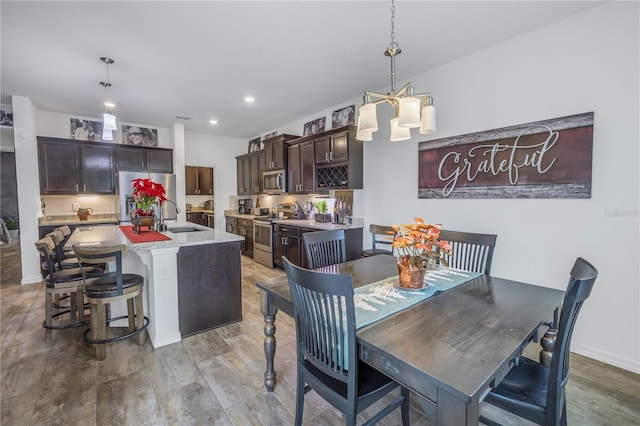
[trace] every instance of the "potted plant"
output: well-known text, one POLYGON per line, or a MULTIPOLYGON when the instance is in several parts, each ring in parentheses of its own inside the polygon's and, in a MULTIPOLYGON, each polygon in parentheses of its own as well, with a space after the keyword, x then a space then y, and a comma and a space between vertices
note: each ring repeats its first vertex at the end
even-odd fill
POLYGON ((425 272, 429 269, 433 269, 438 262, 447 265, 446 259, 441 256, 445 253, 451 257, 452 253, 451 245, 446 241, 440 239, 440 225, 434 225, 427 223, 420 217, 416 217, 413 224, 392 225, 393 231, 388 232, 394 235, 392 246, 398 250, 399 256, 398 260, 399 286, 411 289, 422 289, 425 272))
POLYGON ((133 186, 132 195, 136 204, 136 210, 131 212, 133 229, 138 233, 140 232, 140 227, 145 226, 151 227, 155 225, 156 220, 154 206, 161 206, 166 199, 166 191, 163 185, 148 178, 140 178, 132 180, 133 186))
POLYGON ((327 214, 328 212, 328 206, 326 201, 322 200, 315 203, 314 204, 315 207, 318 212, 319 213, 315 214, 314 218, 316 222, 331 222, 332 220, 332 216, 331 214, 327 214))
POLYGON ((18 218, 10 217, 5 217, 4 220, 6 226, 10 237, 13 239, 17 238, 19 233, 19 222, 18 218))

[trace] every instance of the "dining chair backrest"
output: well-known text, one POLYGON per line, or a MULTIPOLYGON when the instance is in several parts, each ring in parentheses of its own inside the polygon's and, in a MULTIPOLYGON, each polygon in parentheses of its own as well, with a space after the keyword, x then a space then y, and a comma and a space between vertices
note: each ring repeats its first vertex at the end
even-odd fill
POLYGON ((493 234, 486 234, 472 233, 448 230, 440 230, 440 240, 445 240, 449 242, 452 247, 452 256, 442 254, 449 266, 464 270, 482 273, 486 275, 490 275, 491 266, 497 235, 493 234))
MULTIPOLYGON (((503 380, 485 396, 485 402, 540 425, 567 425, 566 394, 565 389, 569 376, 570 344, 577 317, 585 300, 589 297, 598 274, 597 269, 583 258, 578 258, 574 264, 564 297, 550 366, 523 357, 507 374, 503 380)), ((480 421, 490 426, 498 424, 492 420, 480 415, 480 421)))
POLYGON ((91 278, 107 278, 111 277, 115 278, 116 287, 115 291, 109 292, 104 292, 95 297, 107 298, 123 294, 123 274, 122 259, 127 258, 127 249, 126 245, 121 245, 105 247, 93 246, 87 246, 73 245, 73 249, 80 263, 84 276, 85 280, 91 278), (99 274, 85 273, 86 268, 82 264, 105 264, 114 262, 115 268, 108 272, 103 272, 99 274))
POLYGON ((554 424, 558 424, 566 402, 565 389, 569 373, 569 358, 570 344, 576 320, 584 301, 589 297, 598 274, 597 269, 584 259, 579 257, 575 262, 570 275, 570 279, 566 290, 560 315, 560 321, 558 327, 558 332, 553 350, 553 356, 550 368, 547 397, 547 418, 558 420, 554 424))
POLYGON ((371 249, 366 249, 361 252, 361 257, 367 257, 382 254, 394 254, 394 250, 392 246, 394 231, 392 227, 383 225, 370 224, 369 228, 369 232, 371 235, 372 241, 372 245, 371 249), (385 248, 378 247, 381 245, 387 247, 385 248))
POLYGON ((336 264, 346 262, 346 253, 345 234, 343 229, 338 230, 311 232, 304 233, 303 236, 308 265, 309 269, 313 269, 336 264))
POLYGON ((287 258, 283 257, 284 268, 289 282, 294 307, 298 353, 298 359, 306 359, 322 373, 330 376, 354 389, 357 382, 357 374, 348 374, 356 371, 357 351, 356 353, 355 326, 354 293, 351 276, 347 275, 321 273, 298 267, 290 263, 287 258))

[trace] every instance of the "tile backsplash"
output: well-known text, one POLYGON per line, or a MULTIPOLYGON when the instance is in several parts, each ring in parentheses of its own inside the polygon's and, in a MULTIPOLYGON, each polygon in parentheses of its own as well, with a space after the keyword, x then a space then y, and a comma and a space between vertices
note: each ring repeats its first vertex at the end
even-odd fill
POLYGON ((45 216, 58 215, 71 215, 76 213, 73 209, 73 204, 77 204, 81 208, 93 208, 93 214, 113 214, 116 210, 117 197, 113 195, 42 195, 42 199, 45 205, 44 212, 45 216))

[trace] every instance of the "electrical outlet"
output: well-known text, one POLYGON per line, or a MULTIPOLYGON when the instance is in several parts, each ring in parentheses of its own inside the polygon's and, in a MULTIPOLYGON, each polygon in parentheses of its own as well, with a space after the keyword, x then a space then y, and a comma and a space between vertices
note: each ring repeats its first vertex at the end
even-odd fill
POLYGON ((72 209, 73 211, 77 211, 79 208, 79 203, 72 203, 72 209))

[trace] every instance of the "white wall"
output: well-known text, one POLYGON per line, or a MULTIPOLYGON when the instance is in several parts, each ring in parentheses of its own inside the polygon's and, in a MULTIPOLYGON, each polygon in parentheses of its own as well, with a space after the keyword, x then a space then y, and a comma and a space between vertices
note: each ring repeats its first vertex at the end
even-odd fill
POLYGON ((230 196, 237 194, 236 167, 235 157, 247 153, 247 140, 191 132, 187 131, 185 135, 185 165, 208 167, 214 167, 214 189, 215 229, 225 230, 224 210, 234 207, 228 207, 230 196))
MULTIPOLYGON (((426 137, 413 130, 413 139, 403 142, 389 143, 390 106, 379 106, 379 129, 372 142, 365 142, 364 210, 365 224, 411 222, 414 216, 421 216, 432 223, 442 223, 444 228, 498 234, 492 269, 494 275, 560 289, 566 288, 570 269, 577 256, 583 256, 600 270, 591 298, 585 303, 576 326, 572 343, 572 351, 636 372, 640 372, 639 219, 639 30, 639 6, 637 2, 612 2, 490 48, 410 79, 418 92, 432 91, 438 111, 438 133, 426 137), (581 113, 595 111, 592 176, 592 198, 584 200, 506 199, 417 199, 418 142, 581 113)), ((353 103, 348 101, 283 127, 278 132, 301 134, 303 123, 353 103)), ((362 88, 384 92, 389 89, 362 88)), ((407 81, 398 81, 399 88, 407 81)))

